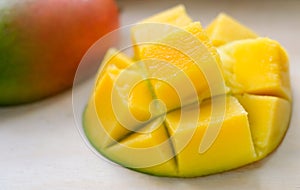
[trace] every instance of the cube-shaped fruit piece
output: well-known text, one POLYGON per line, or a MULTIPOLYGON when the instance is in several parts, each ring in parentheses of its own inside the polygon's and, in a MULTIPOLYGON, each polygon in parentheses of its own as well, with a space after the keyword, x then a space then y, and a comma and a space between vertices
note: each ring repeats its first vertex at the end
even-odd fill
POLYGON ((289 74, 289 64, 287 55, 285 51, 278 42, 267 38, 257 38, 255 39, 251 39, 235 41, 222 46, 218 49, 222 60, 223 67, 225 71, 224 73, 228 84, 234 93, 247 93, 261 95, 267 95, 281 97, 290 100, 291 98, 289 74))
POLYGON ((245 26, 244 26, 237 21, 231 17, 223 13, 222 13, 218 15, 206 29, 208 35, 212 42, 214 46, 219 46, 227 43, 232 41, 251 38, 255 38, 258 37, 255 33, 245 26))
POLYGON ((141 21, 137 24, 132 27, 131 30, 131 38, 132 40, 136 58, 139 58, 138 55, 137 45, 141 43, 150 43, 160 39, 164 36, 171 32, 176 30, 179 28, 186 26, 192 22, 192 19, 187 14, 183 5, 179 5, 172 8, 152 16, 141 21))
MULTIPOLYGON (((185 138, 186 134, 190 133, 194 133, 189 142, 183 150, 179 152, 176 157, 178 165, 179 176, 189 177, 196 176, 200 176, 224 171, 238 167, 254 161, 256 159, 256 155, 248 122, 247 113, 239 103, 235 97, 227 97, 226 100, 225 113, 220 115, 217 117, 212 114, 213 110, 223 106, 222 104, 214 105, 211 100, 207 100, 201 103, 199 119, 196 129, 189 126, 193 126, 192 119, 185 118, 185 122, 181 124, 184 128, 177 132, 177 134, 174 139, 174 147, 177 147, 185 138), (214 127, 215 123, 221 125, 219 133, 216 134, 216 139, 208 150, 203 153, 199 151, 203 139, 205 134, 210 127, 214 127)), ((176 129, 181 120, 180 110, 168 114, 166 121, 172 128, 176 129)), ((191 116, 194 110, 190 110, 191 116)))
POLYGON ((111 48, 110 48, 105 55, 102 62, 104 64, 111 65, 115 65, 117 68, 122 69, 123 69, 125 68, 134 63, 133 62, 132 59, 131 59, 126 55, 122 52, 118 51, 117 49, 111 48))
POLYGON ((175 154, 173 145, 170 142, 170 135, 163 119, 164 118, 158 118, 147 124, 147 126, 142 126, 149 132, 139 133, 133 133, 132 135, 128 136, 118 143, 106 148, 105 153, 113 160, 122 164, 123 166, 132 168, 139 171, 152 174, 166 176, 176 176, 178 173, 177 162, 174 158, 175 154))
POLYGON ((236 96, 242 105, 248 113, 249 122, 254 144, 259 159, 264 157, 275 149, 279 145, 285 134, 288 127, 289 122, 291 113, 291 105, 288 101, 281 98, 270 96, 261 96, 245 94, 236 96))
POLYGON ((172 24, 178 26, 185 26, 192 22, 192 20, 189 15, 187 15, 185 8, 183 5, 178 5, 174 7, 166 10, 160 13, 154 15, 141 21, 140 23, 147 23, 156 22, 161 23, 172 24))
MULTIPOLYGON (((220 60, 216 50, 210 43, 208 37, 198 21, 190 24, 182 29, 174 32, 172 32, 160 40, 152 43, 138 46, 138 53, 141 60, 150 65, 155 65, 156 71, 165 80, 174 84, 181 84, 181 87, 177 86, 177 89, 182 89, 190 85, 194 87, 189 90, 185 90, 185 97, 181 96, 181 102, 174 102, 174 108, 180 106, 185 100, 185 104, 187 104, 198 99, 202 100, 202 99, 219 94, 226 93, 225 90, 220 60), (211 89, 209 86, 209 82, 211 82, 211 89), (196 97, 194 92, 197 92, 196 97)), ((167 89, 165 89, 166 86, 156 85, 154 88, 155 92, 165 97, 164 93, 168 94, 169 93, 167 89)), ((168 97, 171 98, 170 93, 168 97)))
MULTIPOLYGON (((112 142, 111 141, 120 139, 136 127, 138 127, 139 122, 142 122, 146 120, 150 117, 149 107, 148 106, 152 100, 152 94, 147 85, 147 80, 144 80, 143 74, 140 71, 138 65, 134 64, 132 60, 122 53, 110 50, 105 57, 98 75, 94 90, 91 96, 86 115, 88 117, 98 116, 98 119, 91 119, 93 123, 87 124, 87 126, 91 126, 95 125, 97 129, 104 128, 101 132, 97 132, 98 135, 102 134, 102 140, 101 146, 104 147, 112 142), (137 85, 133 85, 139 81, 142 81, 137 85), (143 92, 142 96, 136 96, 142 92, 143 92), (90 114, 94 110, 97 114, 90 114), (107 133, 109 135, 103 135, 103 132, 107 133)), ((94 129, 90 128, 86 128, 87 136, 93 137, 94 133, 90 133, 89 130, 93 131, 94 129)), ((92 139, 96 142, 99 142, 99 139, 92 139)), ((100 145, 96 146, 100 148, 100 145)))

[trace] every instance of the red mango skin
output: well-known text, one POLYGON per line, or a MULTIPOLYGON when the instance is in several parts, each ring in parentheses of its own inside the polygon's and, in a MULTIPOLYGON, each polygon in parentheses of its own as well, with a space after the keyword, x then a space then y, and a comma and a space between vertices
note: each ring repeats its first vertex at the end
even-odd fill
POLYGON ((23 0, 5 5, 1 5, 0 12, 0 105, 12 105, 31 102, 56 94, 72 86, 76 70, 82 58, 88 49, 93 43, 106 34, 119 26, 118 9, 114 0, 23 0))

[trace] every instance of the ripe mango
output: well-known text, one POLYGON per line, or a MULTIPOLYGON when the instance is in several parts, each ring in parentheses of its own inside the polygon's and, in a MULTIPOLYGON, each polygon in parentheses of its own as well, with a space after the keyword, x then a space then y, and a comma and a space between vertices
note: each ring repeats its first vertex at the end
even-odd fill
POLYGON ((114 0, 76 0, 72 1, 62 0, 2 0, 0 6, 0 105, 12 105, 31 102, 56 94, 72 86, 76 70, 83 56, 91 45, 101 37, 111 31, 117 28, 119 24, 117 5, 114 0))
POLYGON ((236 95, 236 97, 244 108, 248 113, 249 123, 251 128, 251 132, 255 148, 257 155, 256 159, 260 159, 264 157, 273 151, 278 145, 282 141, 283 137, 286 132, 290 118, 291 112, 291 105, 289 101, 278 97, 272 96, 265 96, 257 95, 244 94, 240 95, 236 95))
MULTIPOLYGON (((159 38, 159 32, 163 25, 145 22, 132 28, 131 32, 135 54, 133 59, 115 50, 109 50, 102 63, 94 88, 83 116, 85 134, 95 149, 107 158, 128 168, 153 175, 179 177, 192 177, 212 174, 234 169, 261 159, 276 149, 282 140, 287 130, 291 113, 291 93, 289 79, 288 56, 278 42, 270 39, 256 37, 252 39, 231 39, 224 42, 222 46, 214 44, 214 39, 202 27, 199 22, 183 22, 184 24, 175 26, 173 17, 178 19, 178 15, 188 18, 182 7, 172 9, 145 20, 170 24, 159 38), (154 31, 158 29, 155 33, 147 35, 146 31, 154 31)), ((221 39, 228 39, 228 33, 222 31, 227 25, 219 23, 230 23, 227 27, 233 27, 237 33, 247 33, 245 28, 232 19, 229 21, 221 17, 214 21, 211 27, 221 39)), ((240 35, 244 38, 252 37, 250 35, 240 35)))
POLYGON ((252 31, 252 30, 244 26, 236 20, 228 15, 224 13, 220 13, 206 28, 207 34, 212 42, 214 46, 219 46, 223 45, 232 41, 244 39, 255 38, 259 36, 252 31))
POLYGON ((290 100, 291 98, 289 74, 289 66, 287 54, 278 42, 267 38, 257 38, 255 39, 248 39, 235 41, 222 46, 218 49, 222 59, 223 67, 226 73, 227 83, 231 88, 234 93, 247 93, 263 95, 275 96, 290 100))

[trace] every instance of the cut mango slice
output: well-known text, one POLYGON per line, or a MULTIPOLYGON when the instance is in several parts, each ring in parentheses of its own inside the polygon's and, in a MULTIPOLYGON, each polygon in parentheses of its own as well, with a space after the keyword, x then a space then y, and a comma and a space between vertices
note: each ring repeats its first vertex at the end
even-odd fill
POLYGON ((130 65, 133 64, 133 61, 129 58, 125 54, 121 52, 116 49, 112 48, 110 48, 105 55, 103 61, 103 63, 106 63, 108 65, 114 65, 118 68, 120 69, 124 69, 130 65))
POLYGON ((178 5, 174 7, 157 14, 143 20, 139 23, 149 23, 154 22, 170 24, 182 27, 187 25, 192 22, 192 19, 187 14, 184 6, 182 5, 178 5))
POLYGON ((132 28, 131 33, 135 55, 132 59, 114 49, 110 49, 103 60, 94 88, 84 114, 84 129, 88 139, 96 150, 112 161, 131 169, 158 176, 191 177, 213 174, 237 168, 264 158, 277 148, 284 137, 287 130, 291 113, 291 93, 289 77, 289 64, 287 54, 278 42, 270 39, 257 37, 256 34, 225 14, 219 15, 205 31, 199 22, 191 22, 183 6, 179 6, 146 19, 132 28))
POLYGON ((289 74, 289 65, 287 55, 285 51, 278 42, 267 38, 259 38, 255 39, 251 39, 236 41, 220 47, 219 50, 226 74, 228 84, 234 93, 245 93, 276 96, 290 100, 291 98, 289 74))
MULTIPOLYGON (((96 125, 103 125, 105 133, 110 134, 107 137, 103 136, 102 141, 103 147, 113 142, 111 141, 117 140, 130 133, 131 130, 139 127, 140 121, 147 120, 150 116, 148 105, 152 100, 152 96, 151 92, 147 86, 145 81, 139 71, 139 68, 134 65, 129 68, 127 67, 134 62, 124 54, 120 53, 115 54, 113 49, 106 54, 103 64, 104 70, 100 70, 98 80, 97 78, 96 87, 89 103, 89 107, 95 107, 88 109, 90 113, 94 109, 99 116, 98 120, 92 119, 95 126, 96 125), (131 90, 127 84, 136 82, 134 81, 143 81, 137 87, 131 90), (137 94, 143 92, 143 99, 136 98, 137 94), (116 118, 115 115, 121 112, 123 117, 116 118), (130 114, 134 114, 135 118, 126 117, 130 114), (126 68, 125 72, 117 67, 126 68), (133 126, 129 129, 123 126, 133 126), (126 81, 123 81, 124 78, 130 79, 126 81), (112 98, 118 101, 112 102, 112 98), (147 103, 147 108, 143 105, 147 103)), ((93 134, 86 131, 89 135, 93 136, 93 134)))
POLYGON ((244 26, 234 19, 228 15, 223 13, 222 13, 218 15, 206 29, 208 35, 212 42, 214 46, 218 46, 223 45, 232 41, 240 40, 243 39, 254 38, 258 37, 255 33, 248 28, 244 26))
POLYGON ((275 149, 279 144, 282 140, 287 130, 290 118, 291 106, 289 102, 281 98, 268 96, 262 96, 245 94, 236 96, 245 109, 249 115, 249 121, 251 129, 254 144, 258 155, 258 159, 264 157, 275 149))
MULTIPOLYGON (((211 100, 207 100, 201 103, 200 110, 200 116, 196 130, 193 127, 189 128, 189 126, 193 126, 192 119, 185 119, 186 122, 180 124, 186 126, 186 127, 178 132, 174 141, 175 147, 182 142, 182 139, 189 130, 192 132, 195 130, 191 140, 181 152, 176 156, 178 161, 178 176, 190 177, 193 176, 198 176, 225 171, 252 162, 256 159, 256 155, 251 136, 247 115, 247 113, 235 98, 231 97, 226 97, 226 111, 224 116, 220 115, 219 117, 212 117, 212 105, 211 100), (199 153, 199 146, 204 135, 208 127, 216 122, 222 122, 222 126, 219 134, 210 149, 203 153, 199 153)), ((181 116, 180 117, 180 110, 168 114, 166 121, 174 128, 179 124, 181 116)), ((194 111, 192 108, 190 112, 194 111)))
MULTIPOLYGON (((160 76, 165 80, 173 84, 181 83, 185 80, 185 84, 191 83, 195 89, 189 88, 193 91, 185 90, 185 98, 180 100, 187 102, 183 104, 187 104, 198 99, 204 99, 210 97, 212 92, 209 86, 208 80, 210 76, 204 73, 203 70, 211 70, 213 75, 222 75, 220 59, 215 48, 211 45, 205 32, 198 21, 190 24, 181 30, 179 31, 172 32, 167 36, 160 40, 156 44, 144 45, 139 45, 139 56, 144 62, 151 61, 151 65, 156 64, 157 69, 161 72, 160 76), (194 90, 198 93, 197 97, 193 97, 194 90), (191 45, 195 46, 194 48, 190 47, 191 45), (184 79, 188 78, 188 80, 184 79)), ((163 97, 168 97, 169 100, 179 100, 176 96, 174 97, 170 94, 165 85, 155 85, 154 88, 157 94, 163 97)), ((182 102, 173 101, 174 105, 169 107, 173 108, 180 107, 182 102)), ((216 92, 218 93, 225 93, 221 89, 216 92)), ((219 84, 215 83, 216 87, 219 84)), ((180 88, 183 88, 182 84, 180 88)))
POLYGON ((108 156, 127 167, 132 167, 142 172, 149 173, 155 175, 167 175, 171 176, 178 173, 177 162, 174 158, 175 154, 172 145, 169 141, 169 135, 168 130, 164 122, 161 124, 155 123, 161 119, 160 118, 151 122, 145 127, 149 130, 151 127, 151 132, 143 133, 135 133, 124 139, 119 144, 115 144, 105 150, 108 156), (143 151, 135 151, 137 148, 143 151))
POLYGON ((185 27, 193 21, 187 14, 183 5, 179 5, 172 8, 152 16, 141 21, 135 25, 131 29, 131 37, 136 58, 140 58, 138 52, 139 44, 150 43, 160 39, 165 36, 169 34, 170 32, 175 31, 179 28, 185 27))

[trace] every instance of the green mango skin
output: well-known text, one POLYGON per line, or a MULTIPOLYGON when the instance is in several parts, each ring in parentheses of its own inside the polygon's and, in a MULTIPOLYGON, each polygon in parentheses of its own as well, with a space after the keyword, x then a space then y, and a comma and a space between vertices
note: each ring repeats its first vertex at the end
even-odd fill
POLYGON ((0 4, 0 105, 12 105, 31 102, 53 95, 72 86, 75 73, 81 59, 90 46, 101 37, 119 26, 118 9, 114 0, 25 0, 17 1, 6 0, 0 4))

